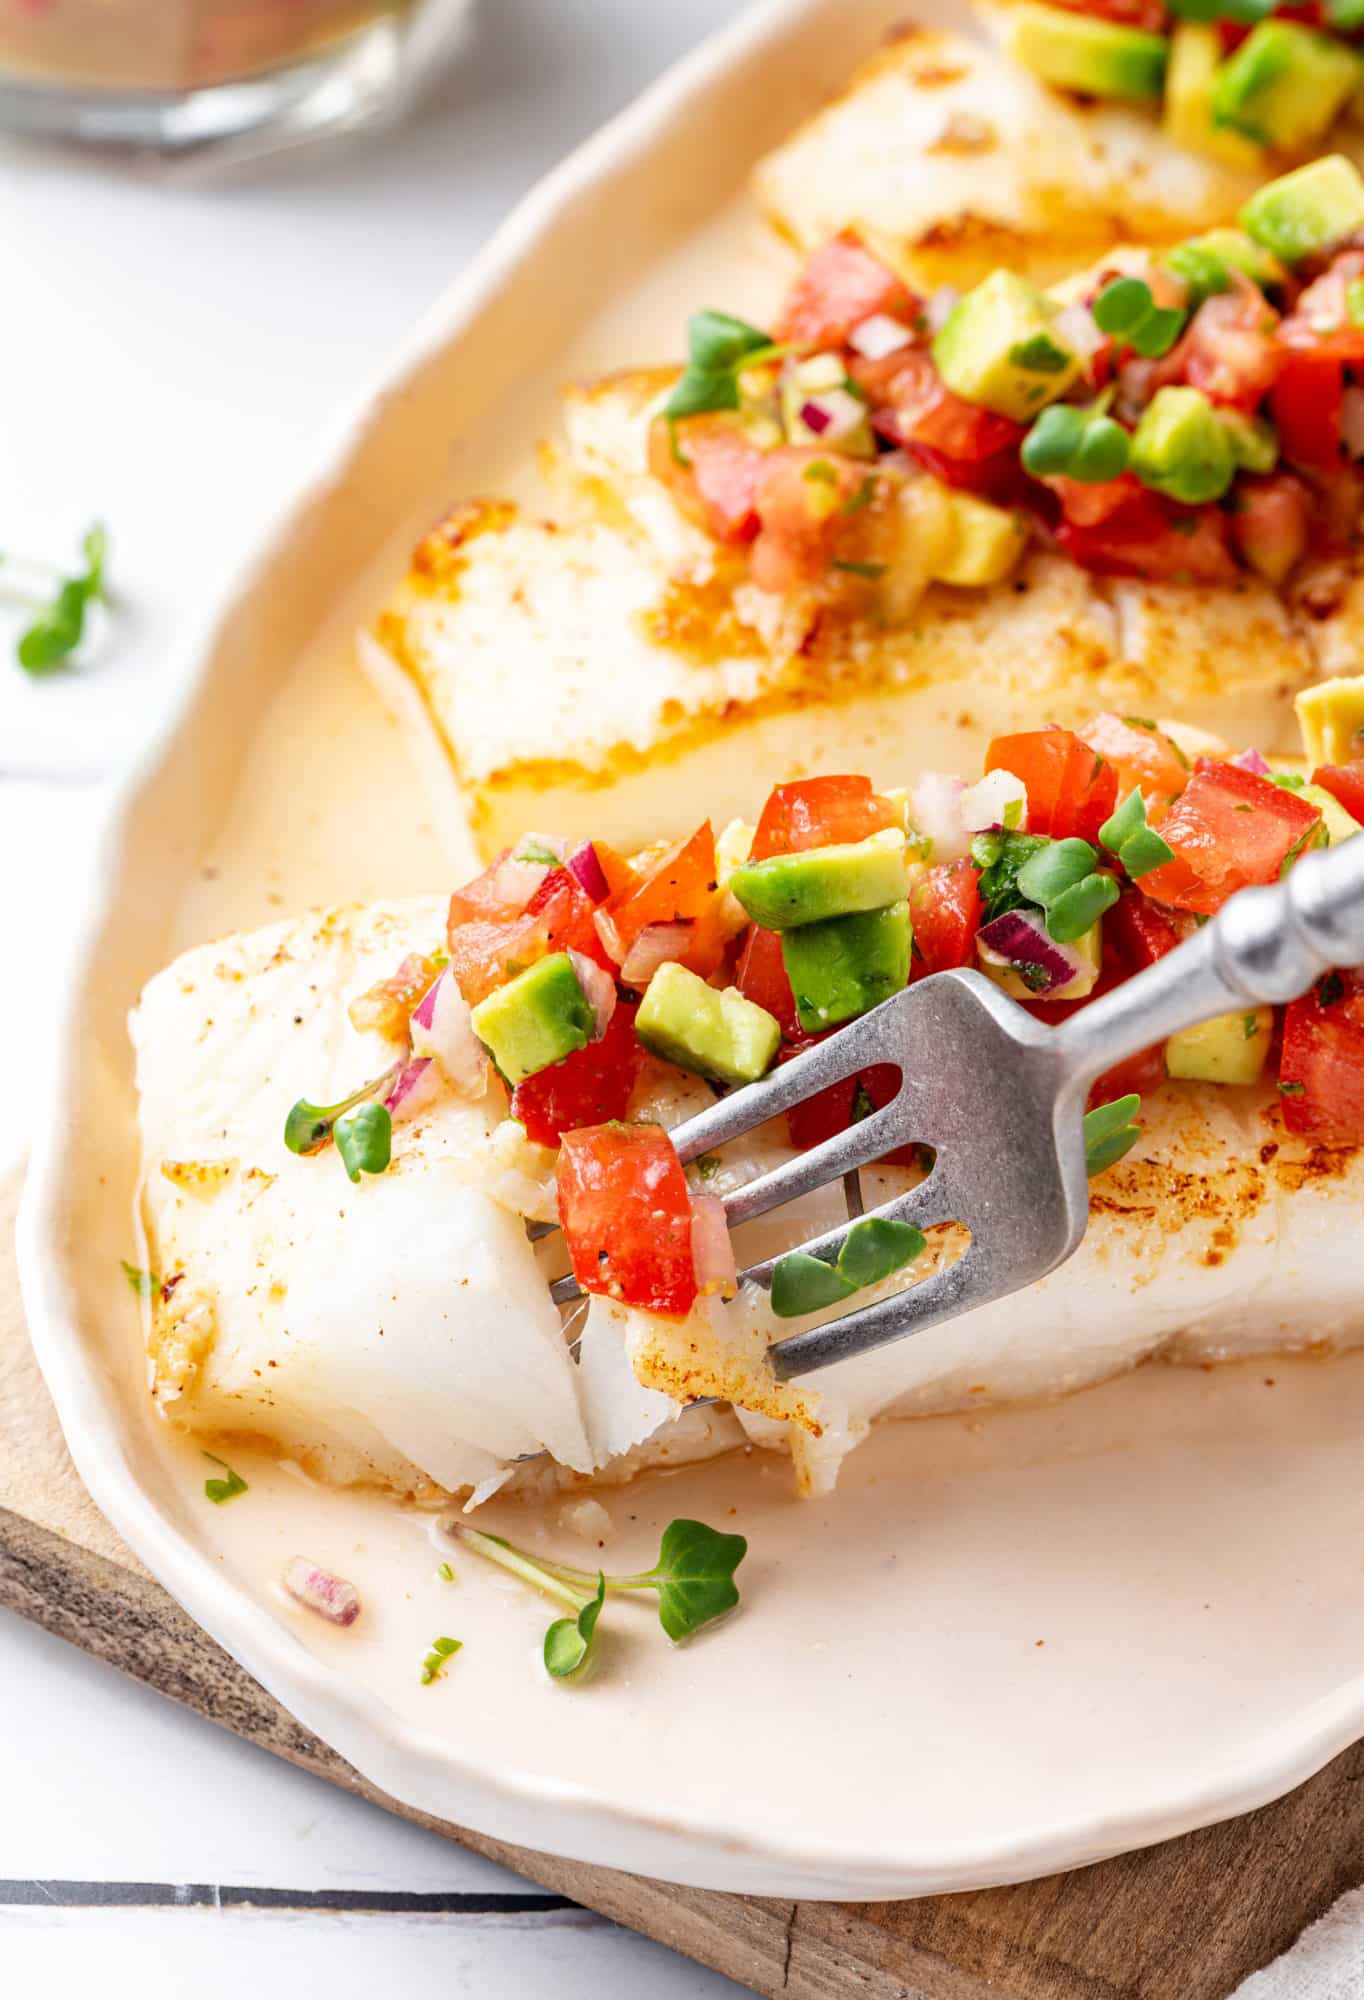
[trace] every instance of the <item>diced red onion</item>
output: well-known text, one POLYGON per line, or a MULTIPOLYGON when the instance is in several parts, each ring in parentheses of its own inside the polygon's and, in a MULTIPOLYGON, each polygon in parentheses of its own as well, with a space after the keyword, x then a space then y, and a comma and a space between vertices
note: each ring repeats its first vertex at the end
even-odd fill
POLYGON ((594 1042, 601 1040, 614 1013, 617 1002, 616 982, 612 976, 592 958, 571 949, 568 955, 583 991, 596 1016, 596 1023, 592 1038, 594 1042))
POLYGON ((1350 456, 1356 458, 1364 457, 1364 388, 1351 383, 1343 392, 1341 421, 1343 439, 1350 456))
POLYGON ((690 944, 692 925, 688 922, 647 925, 635 939, 621 967, 620 977, 623 985, 642 989, 662 964, 682 956, 690 944))
POLYGON ((440 1096, 444 1087, 440 1066, 430 1057, 420 1057, 404 1066, 384 1101, 392 1119, 397 1122, 416 1116, 440 1096))
POLYGON ((414 1056, 433 1058, 449 1084, 464 1094, 479 1095, 487 1084, 488 1056, 472 1030, 470 1010, 449 967, 445 969, 420 1001, 411 1018, 411 1041, 414 1056))
POLYGON ((596 902, 604 901, 609 895, 609 884, 592 842, 585 842, 569 855, 564 864, 583 890, 596 902))
MULTIPOLYGON (((514 850, 497 866, 489 886, 492 898, 509 909, 520 910, 524 907, 551 871, 550 864, 518 859, 514 850)), ((553 851, 557 843, 539 843, 539 836, 526 836, 553 851)))
POLYGON ((1020 810, 1008 823, 1014 831, 1026 827, 1027 792, 1024 783, 1008 770, 997 769, 989 772, 977 783, 962 792, 959 803, 962 824, 968 833, 990 830, 1004 830, 1006 823, 1006 808, 1016 805, 1020 810))
POLYGON ((1060 340, 1083 360, 1088 360, 1103 344, 1106 337, 1098 327, 1089 308, 1082 303, 1076 302, 1063 308, 1055 317, 1053 328, 1060 340))
POLYGON ((921 774, 911 788, 911 814, 914 828, 932 842, 931 858, 936 862, 951 862, 968 854, 970 842, 965 830, 960 803, 966 786, 959 777, 933 772, 921 774))
POLYGON ((712 1195, 693 1195, 691 1199, 692 1215, 691 1241, 695 1278, 701 1295, 719 1294, 725 1297, 736 1296, 738 1285, 735 1256, 725 1216, 723 1199, 712 1195))
POLYGON ((849 335, 849 345, 860 355, 873 361, 882 359, 913 342, 913 332, 899 321, 884 313, 874 313, 858 324, 849 335))
POLYGON ((802 404, 800 412, 801 421, 820 438, 831 444, 836 444, 857 430, 866 420, 866 407, 858 398, 842 388, 833 388, 810 397, 802 404))
POLYGON ((1004 913, 982 927, 978 935, 979 948, 987 963, 1010 968, 1024 965, 1037 968, 1041 976, 1034 992, 1040 998, 1071 982, 1083 970, 1083 961, 1078 953, 1049 937, 1042 911, 1026 907, 1004 913))
POLYGON ((1252 747, 1246 749, 1230 760, 1235 766, 1255 775, 1266 776, 1270 775, 1271 767, 1258 749, 1252 747))
POLYGON ((285 1567, 282 1580, 285 1590, 295 1601, 338 1626, 349 1627, 361 1614, 361 1602, 355 1586, 345 1579, 328 1572, 302 1556, 294 1556, 285 1567))
POLYGON ((924 318, 930 330, 935 333, 940 331, 962 296, 957 288, 945 285, 937 288, 930 296, 924 305, 924 318))

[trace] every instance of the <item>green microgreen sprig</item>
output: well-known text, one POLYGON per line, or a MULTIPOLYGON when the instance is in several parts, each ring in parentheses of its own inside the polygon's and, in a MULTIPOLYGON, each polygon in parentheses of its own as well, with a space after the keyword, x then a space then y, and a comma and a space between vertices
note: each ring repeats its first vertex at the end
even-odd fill
POLYGON ((1137 277, 1118 277, 1109 281, 1094 301, 1092 314, 1097 326, 1144 358, 1158 358, 1169 352, 1183 331, 1188 314, 1181 308, 1156 306, 1148 283, 1137 277))
POLYGON ((328 1106, 318 1106, 305 1099, 298 1100, 287 1114, 283 1137, 288 1150, 303 1157, 319 1151, 333 1138, 351 1181, 359 1181, 361 1171, 378 1174, 386 1169, 391 1157, 392 1121, 385 1104, 373 1101, 383 1096, 405 1067, 401 1058, 378 1078, 370 1080, 345 1099, 328 1106))
POLYGON ((665 417, 672 421, 710 411, 738 409, 739 403, 738 375, 760 359, 775 359, 789 350, 773 343, 767 334, 740 319, 708 308, 691 315, 688 324, 688 363, 662 410, 665 417))
MULTIPOLYGON (((87 615, 92 604, 107 600, 106 577, 108 538, 104 525, 96 523, 88 529, 81 543, 84 567, 71 576, 59 576, 50 598, 24 588, 12 594, 36 614, 16 643, 17 662, 31 675, 42 675, 64 665, 76 651, 84 637, 87 615)), ((0 557, 0 565, 13 559, 0 557)))
POLYGON ((1103 846, 1116 856, 1130 878, 1136 880, 1171 861, 1174 851, 1160 834, 1148 825, 1144 798, 1139 788, 1135 788, 1099 829, 1099 838, 1103 846))
POLYGON ((1087 1176, 1093 1178, 1124 1157, 1140 1136, 1140 1129, 1133 1121, 1140 1107, 1140 1096, 1130 1094, 1086 1113, 1083 1124, 1087 1176))
POLYGON ((1129 433, 1110 415, 1102 402, 1085 406, 1063 403, 1051 404, 1038 415, 1022 444, 1021 461, 1025 471, 1037 478, 1062 475, 1084 483, 1102 483, 1119 478, 1127 469, 1130 447, 1129 433))
POLYGON ((1075 837, 1047 842, 1030 857, 1017 874, 1017 888, 1024 900, 1042 908, 1048 933, 1057 943, 1071 943, 1083 936, 1118 899, 1120 891, 1112 875, 1097 871, 1098 853, 1090 843, 1075 837))
POLYGON ((670 1640, 678 1644, 736 1607, 740 1596, 733 1576, 748 1551, 745 1537, 721 1533, 700 1522, 678 1518, 662 1532, 657 1563, 648 1571, 616 1576, 582 1570, 531 1555, 504 1540, 457 1521, 449 1528, 465 1545, 567 1606, 571 1616, 554 1620, 545 1635, 543 1656, 547 1671, 557 1680, 575 1680, 582 1675, 592 1657, 600 1614, 608 1592, 657 1591, 659 1621, 670 1640))
POLYGON ((777 1318, 795 1318, 843 1301, 856 1291, 879 1282, 922 1256, 927 1240, 917 1227, 891 1217, 867 1216, 853 1223, 834 1262, 800 1250, 787 1253, 774 1265, 770 1294, 772 1309, 777 1318))
POLYGON ((204 1491, 207 1498, 216 1505, 220 1505, 249 1490, 248 1484, 238 1473, 219 1457, 205 1451, 201 1455, 211 1463, 220 1467, 225 1477, 212 1477, 205 1480, 204 1491))

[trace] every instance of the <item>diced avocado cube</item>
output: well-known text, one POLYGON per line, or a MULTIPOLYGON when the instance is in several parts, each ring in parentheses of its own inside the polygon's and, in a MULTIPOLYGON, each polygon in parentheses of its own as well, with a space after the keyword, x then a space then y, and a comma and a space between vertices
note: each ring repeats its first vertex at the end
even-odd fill
POLYGON ((1011 9, 1005 44, 1010 57, 1055 87, 1095 96, 1142 98, 1160 95, 1170 45, 1165 37, 1086 14, 1025 0, 1011 9))
POLYGON ((471 1020, 476 1036, 486 1045, 501 1075, 513 1086, 586 1045, 594 1033, 596 1016, 566 952, 546 956, 483 999, 472 1009, 471 1020))
POLYGON ((1000 582, 1012 572, 1028 541, 1028 526, 1015 511, 1000 507, 965 492, 951 493, 953 540, 948 556, 935 562, 931 573, 934 581, 961 586, 984 586, 1000 582))
POLYGON ((1306 147, 1323 137, 1361 81, 1360 61, 1347 44, 1292 21, 1275 18, 1259 22, 1238 49, 1219 67, 1212 86, 1212 115, 1218 126, 1229 127, 1262 144, 1290 153, 1306 147))
POLYGON ((886 908, 828 919, 786 931, 782 939, 783 960, 794 997, 799 1025, 805 1033, 816 1033, 857 1017, 905 987, 909 975, 911 931, 907 901, 898 901, 886 908))
POLYGON ((1216 126, 1212 111, 1212 88, 1223 54, 1220 36, 1212 22, 1177 20, 1174 25, 1165 82, 1163 125, 1165 133, 1174 143, 1237 167, 1253 170, 1262 159, 1263 149, 1242 134, 1216 126))
POLYGON ((1232 483, 1237 466, 1225 426, 1210 402, 1197 388, 1167 385, 1159 389, 1143 413, 1131 441, 1130 469, 1142 483, 1182 504, 1197 505, 1218 499, 1232 483))
MULTIPOLYGON (((1085 998, 1097 984, 1102 964, 1102 919, 1069 946, 1079 956, 1080 964, 1074 978, 1046 993, 1047 1001, 1085 998)), ((984 956, 983 949, 978 946, 978 969, 1011 997, 1022 1000, 1035 1000, 1040 996, 1012 966, 992 962, 984 956)))
POLYGON ((1364 755, 1364 675, 1327 679, 1301 691, 1294 700, 1295 710, 1304 745, 1304 754, 1311 766, 1346 764, 1364 755))
POLYGON ((1016 421, 1027 421, 1044 405, 1062 397, 1080 372, 1081 359, 1054 329, 1059 305, 1015 272, 998 269, 960 299, 933 341, 933 356, 945 384, 957 395, 1016 421))
POLYGON ((1284 284, 1287 274, 1279 259, 1241 230, 1229 228, 1213 230, 1175 246, 1165 257, 1166 267, 1188 286, 1190 307, 1195 307, 1207 297, 1231 289, 1235 273, 1242 274, 1264 289, 1273 289, 1284 284))
POLYGON ((1364 181, 1350 160, 1336 153, 1314 161, 1267 184, 1252 197, 1241 211, 1240 222, 1249 235, 1289 265, 1335 246, 1364 227, 1364 181))
POLYGON ((876 910, 907 895, 907 865, 904 834, 893 827, 859 842, 815 848, 743 864, 731 876, 730 889, 750 918, 764 928, 780 931, 854 913, 876 910))
POLYGON ((1346 839, 1351 838, 1363 830, 1360 824, 1325 787, 1307 782, 1296 795, 1320 811, 1327 838, 1326 845, 1335 845, 1346 839))
POLYGON ((780 1026, 773 1016, 731 987, 719 992, 690 970, 670 960, 654 973, 636 1017, 636 1033, 648 1049, 681 1067, 725 1083, 740 1084, 754 1081, 768 1070, 780 1044, 780 1026))
POLYGON ((1237 468, 1255 473, 1267 473, 1273 469, 1279 457, 1279 439, 1274 427, 1266 419, 1228 408, 1219 408, 1216 413, 1223 426, 1237 468))
POLYGON ((1261 1075, 1271 1043, 1273 1024, 1273 1009, 1267 1007, 1219 1016, 1171 1036, 1166 1043, 1166 1068, 1172 1078, 1228 1085, 1254 1084, 1261 1075))

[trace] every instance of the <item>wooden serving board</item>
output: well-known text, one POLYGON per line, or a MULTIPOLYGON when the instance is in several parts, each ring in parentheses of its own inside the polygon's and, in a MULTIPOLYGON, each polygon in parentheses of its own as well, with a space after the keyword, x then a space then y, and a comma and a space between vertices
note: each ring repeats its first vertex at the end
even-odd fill
POLYGON ((1340 1894, 1364 1878, 1364 1744, 1356 1745, 1286 1799, 1251 1815, 1114 1861, 1012 1888, 881 1904, 794 1903, 691 1890, 530 1852, 415 1814, 381 1793, 296 1721, 201 1631, 120 1542, 83 1490, 67 1455, 22 1324, 11 1245, 18 1181, 0 1182, 0 1603, 282 1757, 723 1972, 761 1994, 805 2000, 1218 2000, 1280 1952, 1340 1894))

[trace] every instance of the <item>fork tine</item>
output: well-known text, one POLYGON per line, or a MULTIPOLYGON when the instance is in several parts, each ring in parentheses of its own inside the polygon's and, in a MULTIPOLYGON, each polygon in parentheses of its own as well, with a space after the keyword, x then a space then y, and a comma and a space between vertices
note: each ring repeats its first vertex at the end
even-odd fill
POLYGON ((711 1149, 730 1142, 810 1096, 885 1057, 873 1054, 866 1029, 873 1013, 853 1021, 819 1045, 802 1053, 767 1077, 739 1088, 672 1130, 670 1137, 684 1165, 711 1149))
MULTIPOLYGON (((960 1218, 948 1214, 946 1189, 942 1177, 931 1171, 921 1183, 908 1192, 865 1212, 866 1217, 908 1222, 923 1227, 960 1218)), ((851 1216, 847 1222, 809 1241, 793 1246, 794 1250, 831 1260, 837 1256, 858 1216, 851 1216)), ((768 1287, 776 1264, 783 1252, 739 1272, 740 1283, 749 1282, 768 1287)))
POLYGON ((1011 1288, 1007 1282, 1001 1286, 992 1276, 990 1263, 973 1243, 962 1257, 945 1269, 899 1293, 777 1342, 767 1352, 777 1379, 785 1381, 865 1353, 985 1304, 1011 1288))
POLYGON ((905 1141, 902 1116, 895 1115, 904 1093, 902 1089, 890 1104, 858 1121, 843 1132, 731 1191, 724 1199, 726 1222, 732 1228, 831 1182, 851 1170, 866 1166, 905 1141))

